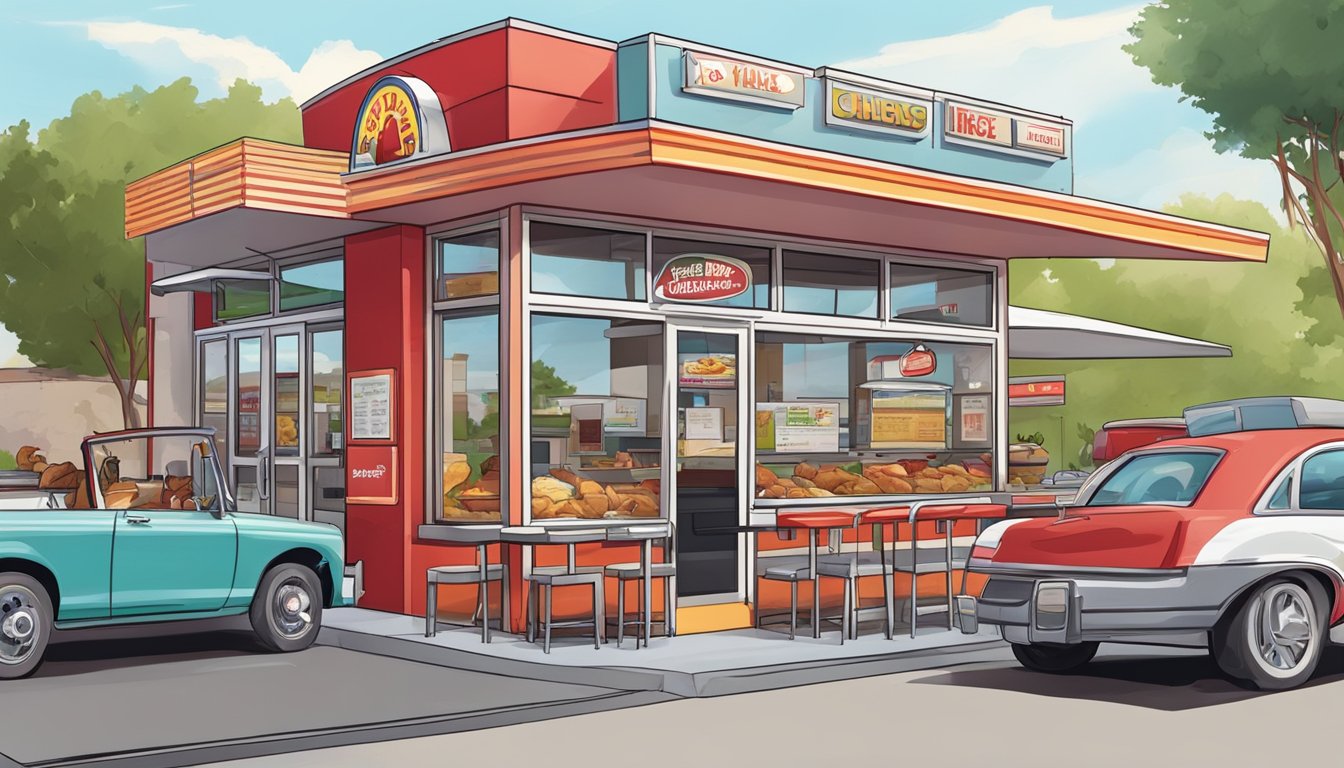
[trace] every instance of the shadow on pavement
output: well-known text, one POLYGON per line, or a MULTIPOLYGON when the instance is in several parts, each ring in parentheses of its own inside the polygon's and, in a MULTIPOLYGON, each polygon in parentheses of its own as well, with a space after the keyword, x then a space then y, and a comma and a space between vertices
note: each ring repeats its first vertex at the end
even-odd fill
MULTIPOLYGON (((1108 702, 1165 711, 1181 711, 1221 705, 1273 694, 1244 688, 1225 677, 1208 654, 1154 657, 1122 656, 1099 657, 1075 674, 1055 675, 1032 672, 1017 666, 1002 668, 956 670, 910 681, 914 684, 947 685, 1008 691, 1034 695, 1108 702)), ((1308 687, 1344 679, 1344 648, 1328 648, 1308 687)))
POLYGON ((70 640, 52 644, 48 647, 45 661, 32 678, 51 678, 105 670, 202 659, 266 654, 250 633, 237 631, 214 631, 200 633, 132 638, 97 638, 70 640))

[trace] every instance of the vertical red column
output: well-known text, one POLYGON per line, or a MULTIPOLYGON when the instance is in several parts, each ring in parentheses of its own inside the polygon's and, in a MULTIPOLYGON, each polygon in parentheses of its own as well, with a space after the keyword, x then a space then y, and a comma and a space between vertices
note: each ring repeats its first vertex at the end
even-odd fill
POLYGON ((424 521, 425 411, 424 363, 426 338, 425 271, 424 230, 416 227, 396 226, 348 237, 345 243, 345 328, 347 373, 383 369, 394 370, 395 446, 398 452, 395 474, 397 503, 390 505, 348 504, 346 513, 347 561, 364 561, 364 595, 361 606, 400 613, 413 613, 415 598, 412 585, 421 583, 419 577, 412 579, 410 549, 417 527, 424 521))

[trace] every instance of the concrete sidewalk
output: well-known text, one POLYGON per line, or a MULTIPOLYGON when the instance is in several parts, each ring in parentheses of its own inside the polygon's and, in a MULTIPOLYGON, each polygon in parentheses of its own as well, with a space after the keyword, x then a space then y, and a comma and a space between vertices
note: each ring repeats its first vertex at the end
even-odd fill
POLYGON ((1003 643, 994 629, 973 635, 932 627, 887 641, 880 632, 871 632, 840 645, 838 631, 824 632, 819 640, 803 635, 792 641, 780 632, 750 629, 651 639, 650 647, 637 649, 631 637, 618 649, 613 637, 600 649, 593 649, 590 637, 554 637, 550 654, 519 636, 493 632, 491 644, 481 644, 479 629, 461 628, 441 629, 435 638, 425 638, 422 618, 353 608, 325 611, 320 644, 470 671, 632 691, 658 691, 682 697, 710 697, 901 672, 988 660, 1003 643))

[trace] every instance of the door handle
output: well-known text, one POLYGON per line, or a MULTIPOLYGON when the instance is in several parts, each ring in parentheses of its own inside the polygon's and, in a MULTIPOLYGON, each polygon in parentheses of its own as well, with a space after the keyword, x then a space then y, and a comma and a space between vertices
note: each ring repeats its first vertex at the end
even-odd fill
POLYGON ((263 447, 257 452, 258 466, 258 488, 260 500, 264 501, 269 500, 270 470, 271 457, 270 456, 270 447, 268 445, 263 447))
POLYGON ((143 515, 135 514, 127 514, 124 519, 130 524, 147 524, 151 522, 151 518, 143 515))

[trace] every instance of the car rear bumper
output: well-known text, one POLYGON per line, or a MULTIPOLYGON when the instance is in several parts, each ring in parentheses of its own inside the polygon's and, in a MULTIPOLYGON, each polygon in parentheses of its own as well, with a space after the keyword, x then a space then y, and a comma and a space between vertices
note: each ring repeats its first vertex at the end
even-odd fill
MULTIPOLYGON (((977 623, 999 627, 1004 638, 1012 643, 1043 643, 1118 642, 1202 645, 1222 613, 1224 607, 1246 587, 1285 568, 1282 564, 1248 564, 1195 567, 1177 570, 1125 571, 1121 569, 1079 571, 1032 569, 971 562, 971 570, 991 577, 973 607, 977 623)), ((965 601, 961 611, 972 610, 965 601)))

